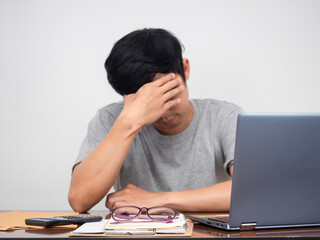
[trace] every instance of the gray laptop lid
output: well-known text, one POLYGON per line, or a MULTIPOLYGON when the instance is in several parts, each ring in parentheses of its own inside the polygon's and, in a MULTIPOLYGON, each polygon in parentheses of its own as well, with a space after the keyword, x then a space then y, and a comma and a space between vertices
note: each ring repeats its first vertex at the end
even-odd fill
POLYGON ((320 114, 240 114, 238 118, 232 188, 232 194, 229 223, 231 227, 238 227, 245 223, 256 224, 257 228, 262 227, 311 226, 315 224, 320 224, 320 114))

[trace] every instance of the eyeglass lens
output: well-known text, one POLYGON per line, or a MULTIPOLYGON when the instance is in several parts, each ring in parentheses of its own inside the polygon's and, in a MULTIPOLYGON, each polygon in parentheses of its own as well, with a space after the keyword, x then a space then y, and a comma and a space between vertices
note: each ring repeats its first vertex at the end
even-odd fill
POLYGON ((156 220, 170 220, 174 218, 176 214, 174 210, 170 208, 164 207, 153 207, 155 208, 150 208, 147 213, 148 213, 149 217, 156 220))
POLYGON ((138 207, 134 207, 130 206, 131 207, 121 207, 117 209, 114 210, 112 214, 114 219, 118 221, 129 220, 134 218, 139 214, 140 210, 138 207))

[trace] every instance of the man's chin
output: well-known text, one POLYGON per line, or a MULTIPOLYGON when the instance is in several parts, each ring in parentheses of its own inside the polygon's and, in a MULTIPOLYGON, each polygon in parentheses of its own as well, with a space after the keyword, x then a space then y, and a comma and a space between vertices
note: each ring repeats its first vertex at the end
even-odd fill
POLYGON ((164 135, 173 135, 179 133, 173 130, 178 127, 181 124, 176 122, 174 123, 169 124, 161 123, 153 124, 154 126, 157 130, 159 132, 164 135))

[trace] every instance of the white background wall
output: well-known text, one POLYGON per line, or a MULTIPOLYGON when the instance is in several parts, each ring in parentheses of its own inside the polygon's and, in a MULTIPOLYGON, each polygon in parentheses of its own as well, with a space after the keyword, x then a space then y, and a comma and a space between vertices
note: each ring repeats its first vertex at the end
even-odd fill
MULTIPOLYGON (((163 0, 159 1, 141 0, 116 1, 100 0, 51 0, 0 0, 0 107, 1 111, 0 126, 0 210, 71 210, 67 201, 67 195, 71 174, 71 169, 89 122, 98 108, 121 99, 108 85, 103 64, 115 41, 131 31, 145 27, 160 27, 172 31, 185 46, 184 56, 189 58, 191 66, 191 77, 188 83, 191 98, 214 98, 234 102, 251 112, 320 112, 319 80, 320 74, 320 1, 300 0, 242 0, 237 1, 223 0, 163 0)), ((93 209, 104 209, 102 202, 93 209)))

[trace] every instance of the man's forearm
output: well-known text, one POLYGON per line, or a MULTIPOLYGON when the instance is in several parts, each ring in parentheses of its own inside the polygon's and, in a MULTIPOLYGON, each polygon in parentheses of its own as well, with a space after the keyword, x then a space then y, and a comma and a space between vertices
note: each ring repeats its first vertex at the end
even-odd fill
POLYGON ((115 181, 130 148, 135 136, 140 131, 140 126, 129 124, 129 122, 125 115, 120 114, 112 128, 104 140, 89 154, 85 160, 75 167, 73 174, 69 192, 69 200, 70 204, 75 211, 83 212, 88 210, 97 203, 108 193, 115 181))
MULTIPOLYGON (((120 206, 131 205, 142 207, 167 206, 180 211, 189 212, 222 212, 229 211, 230 206, 231 190, 232 181, 230 180, 225 182, 220 183, 203 188, 173 192, 151 192, 143 189, 131 184, 129 184, 120 190, 116 192, 109 194, 106 200, 106 205, 110 210, 120 206)), ((233 165, 229 168, 231 176, 233 175, 233 165)))
POLYGON ((189 212, 222 212, 229 211, 230 206, 231 188, 232 181, 231 180, 224 182, 213 185, 203 188, 198 189, 188 190, 173 192, 165 192, 163 198, 165 205, 173 208, 180 211, 189 212))

